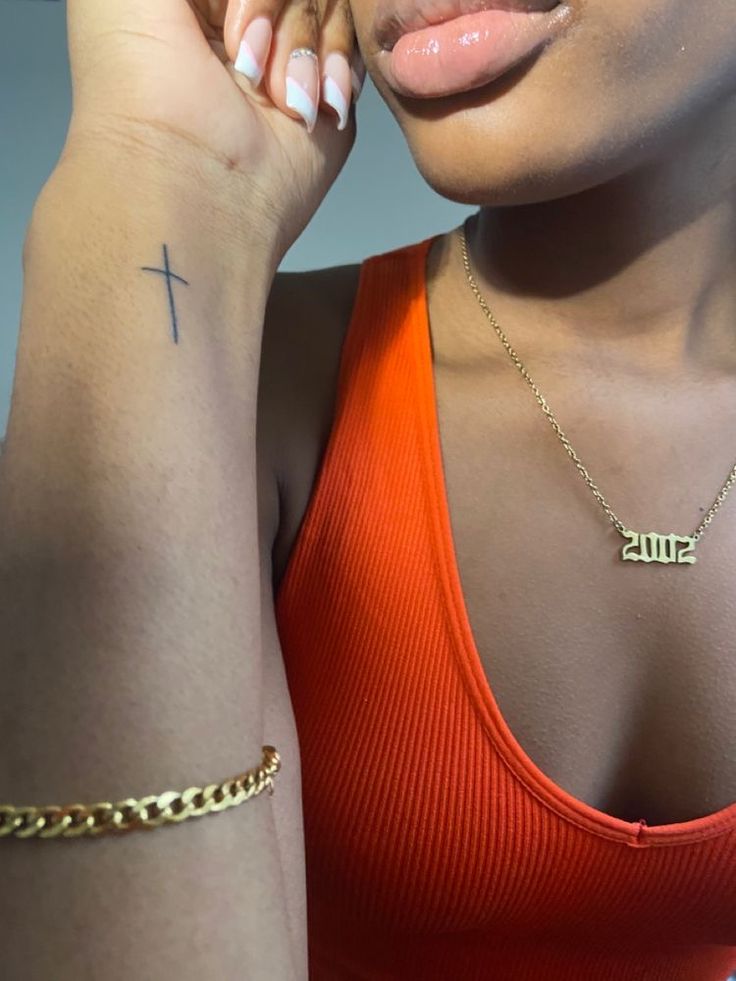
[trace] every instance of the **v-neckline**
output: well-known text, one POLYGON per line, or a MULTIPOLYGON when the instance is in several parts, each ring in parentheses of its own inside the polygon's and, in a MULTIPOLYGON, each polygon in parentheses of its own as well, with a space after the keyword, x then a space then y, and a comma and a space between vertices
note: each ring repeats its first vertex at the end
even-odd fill
POLYGON ((421 396, 418 400, 422 419, 423 457, 431 496, 434 542, 448 618, 453 630, 458 665, 472 704, 496 748, 509 768, 539 800, 566 819, 597 835, 638 846, 684 844, 724 833, 736 824, 736 802, 710 814, 683 822, 648 826, 645 821, 630 822, 600 810, 569 793, 557 784, 534 763, 513 734, 500 710, 485 672, 474 637, 463 592, 451 522, 442 451, 435 377, 433 364, 427 283, 427 263, 432 244, 444 234, 438 233, 416 244, 412 250, 414 276, 412 299, 417 303, 411 323, 416 348, 414 361, 421 396))

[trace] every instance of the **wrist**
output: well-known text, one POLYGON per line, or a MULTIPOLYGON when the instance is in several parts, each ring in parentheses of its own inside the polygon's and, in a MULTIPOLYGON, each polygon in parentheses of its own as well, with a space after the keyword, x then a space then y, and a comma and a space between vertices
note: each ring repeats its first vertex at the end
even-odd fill
POLYGON ((245 385, 257 369, 265 309, 281 253, 271 227, 257 217, 247 222, 229 196, 230 192, 214 193, 190 178, 197 168, 193 160, 166 162, 155 154, 133 151, 90 153, 91 146, 78 144, 59 163, 36 201, 24 244, 24 276, 29 318, 36 303, 35 322, 46 323, 46 310, 52 301, 54 322, 63 322, 82 334, 89 331, 99 346, 106 335, 100 332, 101 310, 106 321, 123 324, 126 341, 146 346, 153 316, 159 316, 159 341, 179 343, 182 316, 192 331, 184 350, 206 356, 209 350, 227 351, 227 360, 245 385), (169 286, 173 294, 174 312, 167 304, 169 286))
POLYGON ((271 204, 272 196, 253 176, 237 168, 225 156, 199 144, 187 134, 131 120, 127 125, 94 126, 86 123, 73 123, 59 160, 37 200, 34 215, 45 208, 46 201, 80 194, 91 206, 105 207, 108 200, 115 214, 139 223, 141 228, 152 225, 157 231, 167 224, 179 234, 188 229, 216 252, 212 255, 228 272, 251 277, 254 259, 272 278, 291 243, 284 241, 284 230, 271 204))

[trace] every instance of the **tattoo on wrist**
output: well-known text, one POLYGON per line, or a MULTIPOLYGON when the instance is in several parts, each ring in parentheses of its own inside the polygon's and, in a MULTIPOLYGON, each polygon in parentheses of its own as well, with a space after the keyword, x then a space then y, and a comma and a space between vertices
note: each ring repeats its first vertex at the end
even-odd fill
POLYGON ((170 268, 168 248, 164 242, 163 247, 163 262, 164 268, 146 267, 140 267, 141 270, 163 275, 166 279, 171 320, 171 325, 174 342, 178 344, 179 338, 179 333, 175 302, 173 293, 172 280, 176 280, 178 282, 188 286, 189 284, 186 280, 172 272, 170 268))

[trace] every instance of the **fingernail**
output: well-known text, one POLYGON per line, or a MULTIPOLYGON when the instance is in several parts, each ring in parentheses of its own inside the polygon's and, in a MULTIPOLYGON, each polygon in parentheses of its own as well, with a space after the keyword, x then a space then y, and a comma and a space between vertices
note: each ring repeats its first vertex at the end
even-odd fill
POLYGON ((347 124, 349 107, 351 96, 351 68, 345 55, 340 52, 332 52, 324 59, 323 88, 322 98, 338 113, 338 130, 343 130, 347 124))
POLYGON ((258 86, 262 78, 271 43, 273 31, 270 19, 265 16, 259 16, 252 21, 245 31, 234 66, 235 70, 247 76, 255 86, 258 86))
POLYGON ((362 90, 366 73, 366 68, 361 54, 357 46, 353 58, 353 65, 351 71, 351 77, 353 97, 353 103, 357 102, 362 90))
POLYGON ((312 132, 316 123, 318 111, 319 89, 318 59, 316 53, 310 48, 298 48, 292 52, 287 63, 286 76, 286 105, 300 114, 306 123, 308 132, 312 132))

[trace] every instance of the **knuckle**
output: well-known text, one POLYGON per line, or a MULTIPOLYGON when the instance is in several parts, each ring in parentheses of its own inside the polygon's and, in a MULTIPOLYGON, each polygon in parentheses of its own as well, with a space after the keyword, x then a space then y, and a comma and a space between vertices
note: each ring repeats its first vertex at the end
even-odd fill
POLYGON ((320 20, 320 12, 318 0, 301 0, 302 6, 302 16, 305 23, 315 37, 318 32, 320 20))
POLYGON ((337 13, 341 22, 345 25, 347 30, 352 34, 354 34, 355 28, 353 15, 351 5, 345 0, 341 0, 337 5, 337 13))
POLYGON ((288 4, 283 8, 282 15, 275 29, 276 51, 276 60, 284 61, 295 47, 315 46, 319 33, 319 21, 316 4, 317 0, 297 0, 288 4))
POLYGON ((354 26, 349 4, 340 2, 331 3, 331 8, 327 19, 323 22, 320 43, 320 56, 323 61, 332 52, 340 52, 345 55, 349 62, 353 60, 356 43, 354 26))

